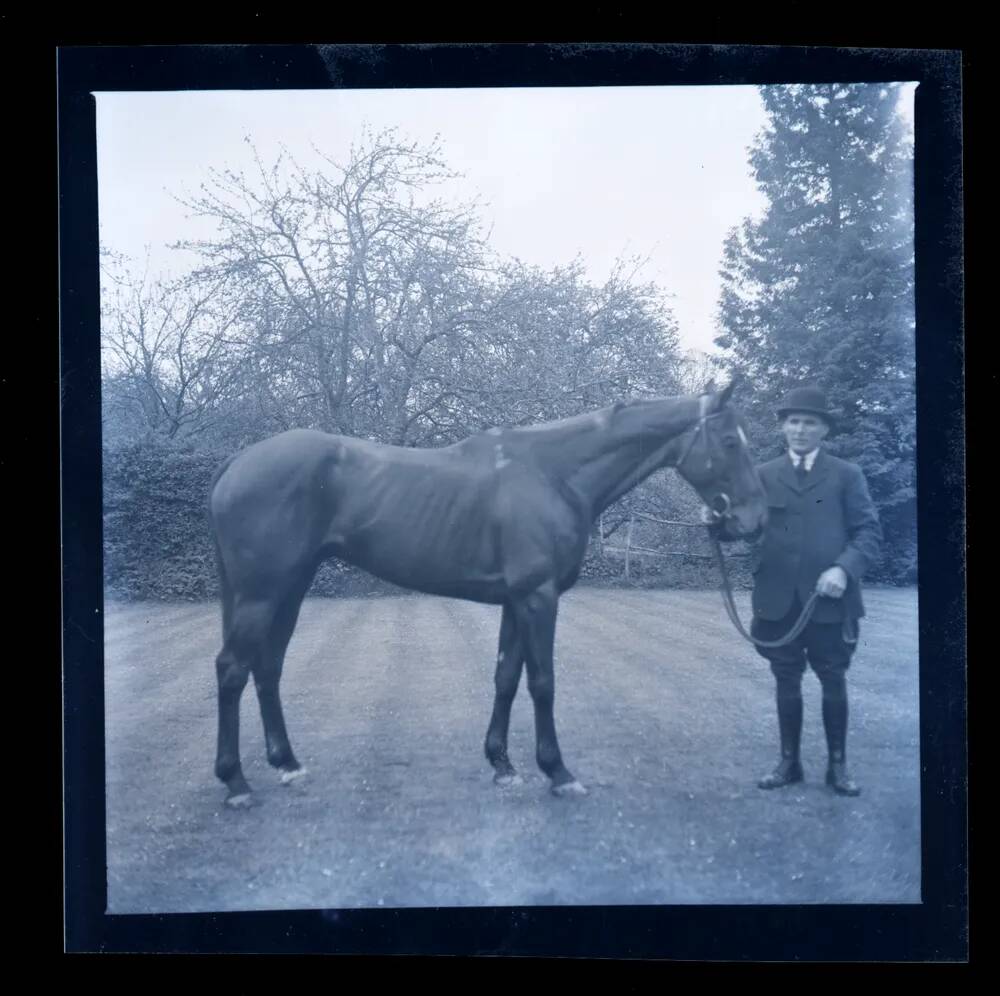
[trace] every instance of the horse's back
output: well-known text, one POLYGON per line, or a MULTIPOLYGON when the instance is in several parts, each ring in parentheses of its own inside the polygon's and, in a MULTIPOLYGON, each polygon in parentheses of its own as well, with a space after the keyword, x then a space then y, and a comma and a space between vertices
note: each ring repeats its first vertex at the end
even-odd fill
POLYGON ((240 452, 223 468, 212 491, 210 506, 216 537, 228 573, 256 586, 305 568, 328 556, 336 556, 397 584, 430 593, 497 603, 516 591, 536 586, 548 578, 564 585, 573 583, 585 548, 587 523, 533 463, 508 457, 499 434, 479 434, 451 446, 432 449, 405 448, 299 428, 258 442, 240 452))

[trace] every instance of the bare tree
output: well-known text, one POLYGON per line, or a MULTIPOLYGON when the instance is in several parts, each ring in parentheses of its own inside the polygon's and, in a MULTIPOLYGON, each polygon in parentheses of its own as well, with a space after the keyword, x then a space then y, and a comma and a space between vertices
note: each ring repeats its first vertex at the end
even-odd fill
POLYGON ((485 247, 478 234, 472 209, 428 199, 426 189, 451 177, 436 148, 401 142, 392 131, 365 137, 343 166, 324 156, 325 168, 309 173, 286 154, 267 168, 255 151, 255 175, 214 170, 199 194, 182 202, 196 215, 211 218, 219 225, 217 238, 181 245, 199 253, 204 261, 194 278, 213 286, 224 281, 237 298, 248 324, 256 325, 258 370, 271 404, 298 412, 297 422, 348 433, 371 435, 401 444, 408 442, 415 422, 448 404, 447 392, 436 392, 424 382, 436 375, 436 357, 475 333, 478 274, 485 269, 485 247))
POLYGON ((204 432, 219 417, 221 405, 235 382, 239 356, 236 344, 228 337, 236 321, 221 304, 222 288, 217 284, 169 283, 129 272, 127 261, 109 252, 102 253, 102 365, 105 420, 123 419, 141 425, 146 432, 173 438, 184 432, 204 432))
POLYGON ((490 311, 491 321, 476 363, 466 368, 467 386, 479 392, 479 420, 488 424, 522 424, 563 417, 633 396, 671 393, 676 385, 676 326, 669 308, 654 287, 638 284, 633 273, 620 264, 603 286, 596 287, 586 280, 580 261, 548 271, 516 264, 501 268, 490 311))
POLYGON ((213 170, 197 194, 182 199, 191 213, 215 222, 211 239, 176 244, 201 258, 187 279, 171 286, 110 281, 106 323, 107 372, 120 380, 108 394, 138 411, 151 427, 171 435, 205 422, 210 411, 229 442, 241 442, 295 426, 308 426, 405 445, 440 445, 482 428, 559 418, 635 395, 677 393, 680 374, 676 324, 664 294, 638 279, 641 260, 621 261, 601 287, 587 281, 581 260, 549 271, 495 260, 481 234, 473 205, 455 205, 433 197, 433 189, 452 177, 435 144, 427 148, 401 141, 393 131, 364 136, 343 165, 323 156, 319 170, 307 171, 285 153, 269 166, 256 154, 250 173, 213 170))
POLYGON ((678 373, 680 386, 683 393, 697 393, 703 390, 712 382, 724 378, 725 365, 718 357, 696 350, 692 349, 685 352, 680 360, 678 373))

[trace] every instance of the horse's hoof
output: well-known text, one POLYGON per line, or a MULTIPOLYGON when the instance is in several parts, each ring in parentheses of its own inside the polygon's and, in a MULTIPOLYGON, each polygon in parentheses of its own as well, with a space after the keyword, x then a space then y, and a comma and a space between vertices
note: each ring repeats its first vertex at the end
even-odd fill
POLYGON ((559 797, 578 796, 588 795, 588 791, 577 779, 569 782, 552 786, 551 790, 553 794, 559 797))
POLYGON ((284 785, 288 785, 306 776, 308 772, 305 767, 300 767, 293 770, 283 770, 280 775, 280 782, 284 785))
POLYGON ((230 808, 239 809, 251 808, 256 803, 251 793, 243 793, 230 796, 225 799, 225 805, 230 808))
POLYGON ((521 775, 517 773, 499 774, 495 775, 493 780, 496 785, 502 788, 506 788, 523 785, 523 779, 521 775))

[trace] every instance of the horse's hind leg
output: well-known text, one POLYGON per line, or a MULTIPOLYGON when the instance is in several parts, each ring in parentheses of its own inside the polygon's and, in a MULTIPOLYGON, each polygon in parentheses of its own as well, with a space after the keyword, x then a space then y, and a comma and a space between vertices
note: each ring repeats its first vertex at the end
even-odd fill
POLYGON ((307 771, 297 760, 292 750, 284 721, 279 689, 285 653, 296 624, 303 597, 312 580, 315 569, 304 572, 296 579, 279 605, 272 621, 265 648, 253 667, 253 673, 265 735, 268 762, 281 772, 281 782, 287 784, 305 775, 307 771))
POLYGON ((226 621, 223 648, 216 660, 218 688, 218 738, 215 774, 227 787, 226 803, 231 806, 249 805, 251 798, 251 790, 242 773, 239 748, 239 720, 240 700, 251 671, 261 653, 273 613, 273 606, 266 600, 245 601, 236 598, 227 603, 226 621))
POLYGON ((524 656, 513 611, 510 606, 504 605, 502 615, 497 663, 495 675, 495 697, 493 711, 486 736, 485 749, 487 758, 495 770, 494 780, 497 785, 514 784, 520 780, 508 757, 508 735, 511 707, 518 688, 523 666, 524 656))

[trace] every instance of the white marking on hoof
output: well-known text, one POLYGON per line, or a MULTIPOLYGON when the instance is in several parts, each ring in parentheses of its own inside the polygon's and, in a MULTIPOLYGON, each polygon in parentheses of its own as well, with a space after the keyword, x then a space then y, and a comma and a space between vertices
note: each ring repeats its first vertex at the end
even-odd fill
POLYGON ((588 794, 588 790, 578 781, 575 780, 558 786, 552 786, 551 790, 553 794, 560 797, 573 796, 582 796, 588 794))
POLYGON ((513 774, 498 775, 494 776, 494 783, 501 788, 505 788, 523 785, 523 777, 519 774, 515 773, 513 774))
POLYGON ((282 771, 280 775, 280 780, 281 784, 286 785, 290 784, 295 781, 306 776, 308 772, 304 766, 296 769, 288 771, 282 771))
POLYGON ((230 796, 225 799, 225 805, 232 808, 251 808, 254 804, 254 800, 251 793, 243 793, 238 795, 230 796))

